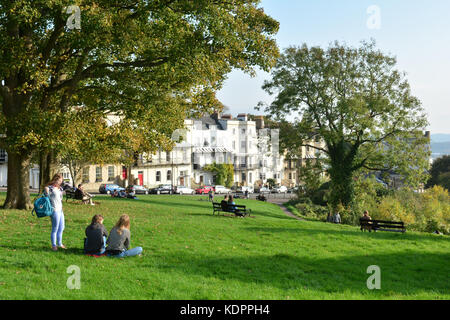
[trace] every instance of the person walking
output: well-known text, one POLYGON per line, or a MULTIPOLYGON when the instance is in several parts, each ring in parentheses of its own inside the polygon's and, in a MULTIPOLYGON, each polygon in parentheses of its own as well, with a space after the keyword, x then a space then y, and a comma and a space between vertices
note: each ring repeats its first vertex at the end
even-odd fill
POLYGON ((65 226, 65 222, 63 210, 62 206, 63 190, 62 186, 63 178, 61 174, 57 173, 53 177, 51 181, 44 187, 44 194, 50 198, 51 205, 53 210, 51 217, 52 226, 51 233, 51 243, 53 251, 57 251, 59 248, 66 249, 62 242, 63 233, 65 226))
POLYGON ((208 192, 209 196, 209 201, 213 202, 214 198, 214 192, 212 189, 208 192))
POLYGON ((142 247, 136 247, 132 249, 129 249, 130 245, 130 236, 131 238, 130 229, 130 220, 129 215, 123 214, 115 225, 110 232, 107 242, 106 254, 111 257, 116 257, 120 258, 139 255, 141 254, 143 250, 142 247))

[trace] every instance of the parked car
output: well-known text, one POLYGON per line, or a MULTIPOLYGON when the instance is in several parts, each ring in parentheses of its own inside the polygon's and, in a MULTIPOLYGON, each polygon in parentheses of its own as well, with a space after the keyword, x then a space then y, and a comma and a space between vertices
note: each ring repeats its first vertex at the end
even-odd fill
POLYGON ((231 192, 231 190, 221 185, 216 185, 214 188, 215 193, 218 194, 225 194, 231 192))
POLYGON ((101 184, 99 188, 99 193, 104 194, 110 194, 116 190, 119 191, 125 191, 125 188, 118 186, 120 185, 114 184, 101 184))
POLYGON ((272 193, 287 193, 287 187, 285 186, 277 186, 279 187, 275 187, 272 191, 272 193))
POLYGON ((127 192, 135 192, 137 194, 148 194, 149 192, 149 190, 143 186, 137 185, 130 185, 126 188, 127 192))
POLYGON ((270 188, 266 187, 260 187, 260 188, 255 190, 255 192, 262 193, 268 193, 270 192, 270 188))
POLYGON ((286 193, 297 193, 299 189, 299 186, 294 186, 296 187, 290 188, 286 191, 288 192, 286 193))
POLYGON ((179 195, 186 194, 190 194, 194 195, 195 194, 195 190, 192 189, 185 186, 177 186, 175 192, 176 193, 181 194, 179 195))
POLYGON ((207 194, 211 191, 209 190, 214 190, 214 187, 210 186, 205 186, 195 189, 195 192, 198 194, 207 194))
POLYGON ((245 193, 247 190, 249 193, 253 193, 254 191, 254 190, 253 186, 241 186, 243 187, 239 187, 236 189, 236 193, 245 193))
POLYGON ((150 193, 157 194, 173 194, 172 185, 168 184, 164 185, 165 184, 162 184, 158 186, 158 187, 150 189, 150 193))

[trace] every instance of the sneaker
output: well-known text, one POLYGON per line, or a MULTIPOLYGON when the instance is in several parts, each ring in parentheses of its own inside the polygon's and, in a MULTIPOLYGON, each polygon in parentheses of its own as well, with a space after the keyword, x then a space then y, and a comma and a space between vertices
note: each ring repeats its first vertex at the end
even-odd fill
POLYGON ((56 246, 52 246, 52 251, 57 251, 58 249, 58 247, 56 246))
POLYGON ((64 245, 60 245, 59 248, 63 249, 67 249, 64 245))

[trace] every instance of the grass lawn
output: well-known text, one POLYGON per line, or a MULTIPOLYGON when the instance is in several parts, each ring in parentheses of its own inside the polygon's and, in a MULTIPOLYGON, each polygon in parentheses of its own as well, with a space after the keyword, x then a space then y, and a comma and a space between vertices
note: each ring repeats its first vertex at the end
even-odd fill
MULTIPOLYGON (((95 197, 100 204, 92 207, 74 203, 64 203, 66 226, 63 242, 70 249, 52 252, 50 248, 50 219, 32 217, 29 211, 0 210, 0 299, 244 299, 450 299, 450 237, 410 232, 403 234, 385 232, 363 233, 356 227, 308 221, 299 221, 288 217, 274 204, 238 199, 237 203, 252 207, 254 218, 236 218, 212 215, 211 205, 205 197, 140 195, 138 200, 95 197), (95 258, 82 255, 82 246, 85 229, 96 212, 105 216, 104 224, 109 231, 122 213, 130 214, 131 220, 131 246, 143 246, 143 256, 118 259, 105 257, 95 258), (381 268, 381 290, 369 290, 365 284, 369 276, 366 271, 371 264, 381 268), (81 290, 67 289, 67 267, 77 265, 81 272, 81 290)), ((5 197, 4 192, 0 197, 2 203, 5 197)))

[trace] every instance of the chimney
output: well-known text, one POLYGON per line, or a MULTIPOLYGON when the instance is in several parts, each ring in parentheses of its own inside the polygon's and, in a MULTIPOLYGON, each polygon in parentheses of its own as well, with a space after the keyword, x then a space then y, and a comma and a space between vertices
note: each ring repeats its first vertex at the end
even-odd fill
POLYGON ((256 129, 264 129, 264 116, 256 116, 254 117, 256 124, 256 129))

